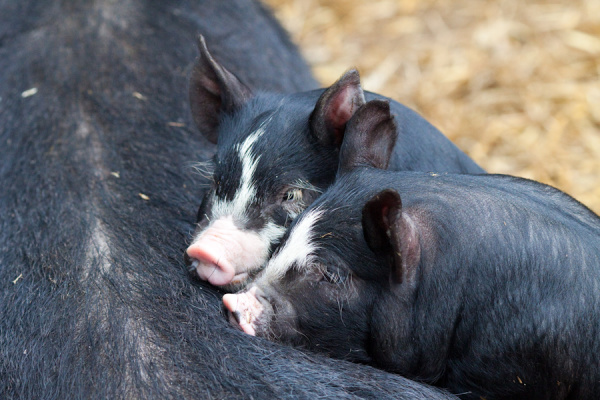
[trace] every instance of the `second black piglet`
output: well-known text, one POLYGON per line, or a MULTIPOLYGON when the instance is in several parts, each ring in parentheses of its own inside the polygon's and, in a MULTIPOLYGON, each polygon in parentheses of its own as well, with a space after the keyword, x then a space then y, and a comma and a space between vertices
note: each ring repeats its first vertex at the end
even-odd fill
MULTIPOLYGON (((358 73, 354 70, 348 72, 329 88, 287 95, 270 93, 253 93, 229 71, 212 57, 201 38, 199 47, 201 53, 191 78, 190 99, 193 116, 207 139, 219 145, 208 171, 212 183, 199 208, 196 233, 186 253, 186 261, 199 277, 215 285, 230 287, 243 284, 261 268, 290 222, 326 188, 332 183, 337 168, 339 149, 343 141, 346 123, 366 101, 383 97, 362 90, 358 73)), ((389 161, 389 170, 484 173, 484 171, 418 114, 393 100, 390 107, 403 126, 389 161)))
POLYGON ((326 353, 334 357, 367 363, 422 381, 445 387, 465 399, 596 399, 600 389, 600 218, 580 203, 556 189, 533 181, 500 175, 462 175, 384 171, 380 169, 387 162, 396 132, 392 118, 383 106, 372 112, 362 108, 350 121, 341 151, 336 183, 294 221, 273 256, 247 292, 223 296, 233 322, 246 333, 326 353))

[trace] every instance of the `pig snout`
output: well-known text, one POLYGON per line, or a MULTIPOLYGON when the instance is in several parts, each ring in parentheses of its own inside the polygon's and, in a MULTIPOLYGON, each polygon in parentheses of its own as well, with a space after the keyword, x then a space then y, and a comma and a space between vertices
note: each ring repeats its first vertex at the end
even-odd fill
POLYGON ((268 252, 268 247, 256 232, 242 230, 236 226, 231 218, 222 218, 215 221, 204 230, 193 242, 186 251, 186 262, 195 269, 200 279, 207 281, 216 286, 224 286, 230 284, 236 284, 244 282, 248 276, 247 271, 260 268, 268 252))
POLYGON ((223 304, 229 312, 229 316, 230 322, 239 327, 244 332, 255 337, 256 333, 257 322, 264 309, 257 296, 257 287, 255 286, 248 291, 236 294, 225 294, 223 297, 223 304))
POLYGON ((235 269, 224 255, 227 251, 221 244, 208 240, 194 242, 187 250, 186 253, 191 264, 191 266, 195 268, 198 275, 202 280, 208 281, 212 284, 218 286, 226 285, 232 281, 235 275, 235 269))

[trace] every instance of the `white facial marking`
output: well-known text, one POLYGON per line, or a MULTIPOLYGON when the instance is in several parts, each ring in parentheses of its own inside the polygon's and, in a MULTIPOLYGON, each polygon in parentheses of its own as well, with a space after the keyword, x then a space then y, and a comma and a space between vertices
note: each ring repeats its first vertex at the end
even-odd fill
MULTIPOLYGON (((242 142, 237 144, 234 148, 240 160, 242 169, 239 185, 232 200, 228 201, 218 198, 213 192, 213 206, 211 210, 210 216, 206 216, 210 221, 209 226, 197 235, 195 240, 199 239, 205 231, 220 221, 237 221, 243 224, 247 222, 248 217, 246 211, 256 196, 257 189, 254 182, 254 174, 261 155, 253 154, 253 146, 257 141, 265 132, 265 128, 271 120, 271 118, 264 121, 257 130, 246 137, 242 142)), ((286 232, 284 228, 272 222, 268 222, 265 227, 258 232, 254 233, 243 231, 250 237, 259 239, 260 244, 256 243, 253 252, 256 257, 266 261, 268 256, 271 244, 279 239, 286 232)), ((251 268, 256 268, 261 266, 252 264, 251 268)), ((231 260, 232 264, 236 264, 236 260, 231 260)))
MULTIPOLYGON (((260 232, 259 234, 264 243, 268 243, 267 247, 269 247, 271 243, 275 242, 283 236, 285 232, 285 228, 270 221, 266 225, 260 232)), ((268 255, 264 256, 267 257, 268 255)))
POLYGON ((260 136, 265 132, 262 128, 247 137, 245 141, 238 148, 238 152, 242 165, 242 171, 239 189, 238 190, 234 199, 235 208, 243 207, 245 209, 252 199, 253 200, 256 194, 256 188, 254 185, 253 178, 260 156, 255 156, 252 152, 252 146, 260 136))
POLYGON ((246 222, 246 210, 251 202, 255 199, 256 193, 256 188, 253 181, 253 177, 259 160, 261 156, 253 153, 252 148, 255 143, 265 132, 266 127, 273 117, 265 120, 256 131, 247 136, 243 142, 236 145, 235 147, 242 165, 242 171, 239 186, 232 201, 225 201, 214 196, 213 201, 213 205, 211 218, 215 219, 227 216, 231 216, 235 219, 242 222, 246 222))
POLYGON ((322 210, 315 209, 304 215, 293 228, 284 246, 277 251, 268 263, 264 271, 264 278, 268 281, 273 281, 281 278, 293 265, 297 265, 299 269, 309 264, 314 252, 317 248, 314 242, 312 232, 314 224, 324 215, 322 210))

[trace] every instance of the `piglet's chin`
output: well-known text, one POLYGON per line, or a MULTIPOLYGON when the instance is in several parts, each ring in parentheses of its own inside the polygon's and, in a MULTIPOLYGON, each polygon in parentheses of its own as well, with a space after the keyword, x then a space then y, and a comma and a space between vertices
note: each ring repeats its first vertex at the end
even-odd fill
POLYGON ((223 297, 224 306, 229 310, 230 321, 237 326, 244 332, 255 337, 256 333, 256 324, 259 317, 263 310, 263 307, 256 296, 256 287, 252 287, 249 291, 236 294, 225 294, 223 297))
POLYGON ((205 263, 194 260, 191 266, 195 267, 197 273, 200 279, 207 281, 216 286, 221 286, 229 284, 234 279, 235 273, 235 269, 226 263, 221 262, 219 265, 214 263, 205 263))
POLYGON ((242 286, 246 284, 249 280, 249 274, 245 272, 238 274, 234 276, 230 283, 230 286, 242 286))

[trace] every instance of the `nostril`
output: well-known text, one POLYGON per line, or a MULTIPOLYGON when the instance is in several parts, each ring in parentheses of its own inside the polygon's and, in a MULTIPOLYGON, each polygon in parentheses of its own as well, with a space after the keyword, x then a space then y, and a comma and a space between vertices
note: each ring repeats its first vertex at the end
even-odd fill
POLYGON ((204 241, 205 242, 194 242, 186 251, 187 255, 191 262, 190 266, 195 269, 200 279, 207 281, 214 285, 219 286, 227 285, 234 279, 235 273, 235 268, 228 259, 226 250, 221 246, 213 243, 204 241))
POLYGON ((255 325, 262 312, 263 307, 260 304, 256 299, 253 294, 257 290, 235 294, 225 294, 223 297, 223 304, 230 312, 229 320, 247 334, 254 336, 256 335, 255 325))
POLYGON ((189 246, 186 251, 186 257, 191 265, 195 260, 200 263, 211 264, 219 264, 218 262, 220 258, 223 258, 224 253, 225 253, 221 246, 219 246, 213 243, 205 242, 196 242, 189 246))
POLYGON ((240 312, 236 310, 237 311, 230 311, 228 312, 229 318, 230 323, 234 325, 240 329, 241 331, 242 329, 240 325, 241 314, 240 312))
POLYGON ((232 294, 226 294, 223 298, 223 305, 224 309, 227 313, 227 316, 230 323, 235 326, 239 329, 243 331, 241 324, 241 320, 242 316, 241 312, 237 308, 237 296, 232 294))
POLYGON ((203 253, 203 248, 196 243, 194 243, 188 247, 185 252, 185 256, 186 261, 190 264, 195 260, 200 260, 200 257, 203 253))

